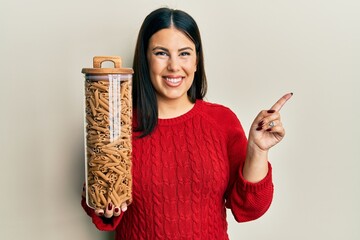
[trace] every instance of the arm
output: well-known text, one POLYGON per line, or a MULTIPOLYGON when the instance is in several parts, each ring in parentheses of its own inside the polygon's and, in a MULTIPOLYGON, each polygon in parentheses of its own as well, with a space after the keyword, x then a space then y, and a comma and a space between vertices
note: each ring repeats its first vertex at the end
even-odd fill
POLYGON ((281 141, 285 135, 285 131, 282 125, 279 112, 283 105, 291 98, 292 94, 286 94, 273 105, 270 110, 261 111, 255 119, 250 129, 248 144, 241 125, 235 123, 235 134, 229 134, 230 138, 228 148, 230 168, 239 169, 237 175, 230 172, 230 194, 227 200, 227 205, 232 211, 237 221, 246 221, 253 220, 261 216, 266 212, 270 205, 273 197, 273 189, 271 165, 268 161, 268 153, 269 149, 281 141))
POLYGON ((228 135, 229 139, 227 148, 230 172, 230 178, 226 198, 226 207, 230 208, 235 218, 239 222, 244 222, 254 220, 263 215, 269 209, 273 196, 273 189, 271 165, 266 161, 266 173, 259 181, 255 182, 250 181, 244 176, 243 172, 245 172, 245 164, 248 154, 248 142, 241 125, 237 118, 234 117, 231 129, 228 135))

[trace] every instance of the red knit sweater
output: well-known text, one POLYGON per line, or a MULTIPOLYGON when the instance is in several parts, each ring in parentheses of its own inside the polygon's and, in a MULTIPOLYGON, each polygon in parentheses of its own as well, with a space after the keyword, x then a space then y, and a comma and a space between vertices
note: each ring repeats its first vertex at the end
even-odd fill
POLYGON ((87 207, 83 198, 82 204, 87 213, 92 219, 97 228, 101 230, 116 230, 116 240, 158 240, 167 239, 171 240, 184 239, 223 240, 228 239, 227 231, 226 208, 230 208, 236 220, 242 222, 253 220, 264 214, 270 206, 273 194, 273 188, 270 163, 268 175, 261 181, 257 183, 247 182, 242 176, 242 168, 246 153, 247 140, 241 125, 234 113, 226 107, 219 105, 197 100, 193 108, 187 113, 179 117, 171 119, 159 119, 157 127, 152 134, 144 138, 136 139, 137 133, 134 134, 132 167, 133 181, 133 201, 127 211, 109 221, 104 221, 95 215, 93 210, 87 207))

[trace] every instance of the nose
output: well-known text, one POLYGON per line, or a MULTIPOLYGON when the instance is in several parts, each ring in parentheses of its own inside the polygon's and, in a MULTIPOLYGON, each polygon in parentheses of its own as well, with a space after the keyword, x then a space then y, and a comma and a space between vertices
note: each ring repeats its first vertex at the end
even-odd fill
POLYGON ((179 70, 180 66, 178 61, 179 60, 175 58, 171 58, 168 60, 168 64, 167 69, 170 71, 175 72, 179 70))

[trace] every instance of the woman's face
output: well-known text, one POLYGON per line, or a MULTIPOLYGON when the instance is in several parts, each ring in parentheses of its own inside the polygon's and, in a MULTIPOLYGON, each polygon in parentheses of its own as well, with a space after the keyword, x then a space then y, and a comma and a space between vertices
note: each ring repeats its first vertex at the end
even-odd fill
POLYGON ((163 29, 157 32, 150 38, 147 53, 147 59, 149 64, 151 81, 156 91, 158 101, 163 101, 180 100, 190 102, 187 96, 187 92, 193 83, 197 65, 197 56, 194 43, 182 32, 174 28, 169 28, 167 29, 163 29))

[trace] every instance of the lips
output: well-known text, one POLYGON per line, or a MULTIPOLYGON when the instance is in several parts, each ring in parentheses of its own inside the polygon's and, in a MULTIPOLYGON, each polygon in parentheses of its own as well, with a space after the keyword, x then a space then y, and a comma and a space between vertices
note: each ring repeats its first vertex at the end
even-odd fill
POLYGON ((168 76, 164 77, 165 82, 168 86, 175 87, 179 86, 181 83, 183 79, 183 77, 179 76, 168 76))

